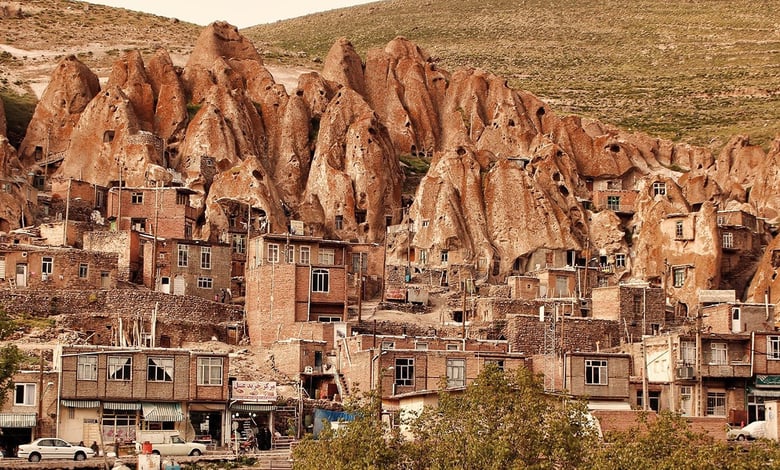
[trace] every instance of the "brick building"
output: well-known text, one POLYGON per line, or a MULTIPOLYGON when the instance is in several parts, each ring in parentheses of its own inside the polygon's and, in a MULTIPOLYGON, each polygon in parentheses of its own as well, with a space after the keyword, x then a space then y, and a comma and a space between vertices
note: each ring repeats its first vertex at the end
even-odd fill
POLYGON ((138 430, 177 430, 189 439, 208 433, 215 442, 222 442, 228 431, 230 421, 227 406, 229 396, 228 379, 229 359, 227 354, 176 349, 127 348, 84 346, 60 346, 55 356, 61 378, 58 386, 60 397, 58 420, 59 436, 68 441, 101 442, 103 446, 132 444, 138 430))
POLYGON ((250 240, 246 276, 246 306, 248 331, 253 343, 267 345, 274 341, 292 338, 302 338, 332 342, 334 329, 328 323, 347 321, 347 274, 351 260, 349 243, 306 236, 265 234, 250 240))
POLYGON ((102 231, 91 231, 84 234, 83 241, 83 248, 88 251, 93 251, 107 253, 114 253, 118 255, 117 274, 119 280, 141 284, 143 277, 143 270, 141 252, 142 248, 140 238, 140 233, 135 231, 102 231))
POLYGON ((111 289, 116 287, 118 267, 117 269, 118 255, 67 248, 46 247, 18 244, 1 244, 0 249, 0 282, 11 288, 88 289, 111 289))
POLYGON ((334 366, 346 377, 345 385, 351 393, 358 389, 362 391, 381 389, 382 397, 426 390, 438 390, 445 380, 447 388, 455 388, 467 386, 476 378, 487 363, 495 363, 498 367, 508 370, 527 365, 527 358, 521 354, 510 352, 508 342, 454 338, 396 336, 353 335, 346 338, 341 342, 334 366))
POLYGON ((190 205, 188 197, 195 192, 189 188, 179 187, 138 188, 114 187, 109 190, 107 214, 109 218, 113 220, 112 225, 114 229, 122 231, 131 229, 165 238, 192 239, 198 215, 197 209, 190 205))
POLYGON ((665 327, 671 326, 666 323, 665 300, 663 289, 642 284, 624 284, 617 286, 594 288, 592 292, 592 318, 615 321, 625 329, 632 339, 638 339, 645 335, 657 334, 665 327))
POLYGON ((192 295, 215 301, 225 302, 229 301, 228 292, 231 286, 231 247, 227 245, 210 243, 197 240, 169 239, 158 239, 156 249, 153 238, 148 238, 143 245, 143 284, 147 287, 165 293, 177 295, 192 295))
POLYGON ((7 391, 0 414, 0 443, 8 452, 12 452, 18 445, 28 443, 41 436, 56 436, 57 396, 57 386, 58 374, 50 370, 21 370, 14 374, 11 389, 7 391))

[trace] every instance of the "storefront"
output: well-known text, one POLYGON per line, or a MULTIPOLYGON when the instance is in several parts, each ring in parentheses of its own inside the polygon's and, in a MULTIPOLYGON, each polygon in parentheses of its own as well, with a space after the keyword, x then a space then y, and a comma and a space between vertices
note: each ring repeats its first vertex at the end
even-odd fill
POLYGON ((189 405, 189 420, 195 435, 187 435, 186 439, 214 446, 219 445, 223 442, 226 405, 223 403, 219 404, 213 403, 193 403, 189 405))
POLYGON ((3 455, 8 457, 15 456, 19 445, 31 442, 33 437, 33 431, 37 422, 37 413, 18 413, 6 412, 0 414, 0 444, 3 455))

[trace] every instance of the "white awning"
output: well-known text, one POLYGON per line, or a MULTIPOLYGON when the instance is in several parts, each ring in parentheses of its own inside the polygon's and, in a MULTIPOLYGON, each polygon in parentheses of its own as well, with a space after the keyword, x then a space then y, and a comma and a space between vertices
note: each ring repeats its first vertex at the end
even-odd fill
POLYGON ((97 400, 80 400, 62 399, 61 402, 62 406, 73 408, 97 408, 100 406, 100 402, 97 400))
POLYGON ((168 421, 172 421, 179 422, 184 421, 184 415, 182 411, 180 403, 142 403, 143 418, 147 421, 153 421, 157 422, 168 421))
POLYGON ((0 427, 5 428, 31 428, 36 426, 37 422, 37 413, 0 413, 0 427))
POLYGON ((103 405, 104 410, 111 410, 132 411, 136 411, 141 409, 141 404, 137 402, 104 402, 103 405))
POLYGON ((631 407, 629 403, 620 401, 594 400, 588 401, 588 410, 592 411, 595 410, 610 410, 614 411, 627 410, 631 410, 631 407))

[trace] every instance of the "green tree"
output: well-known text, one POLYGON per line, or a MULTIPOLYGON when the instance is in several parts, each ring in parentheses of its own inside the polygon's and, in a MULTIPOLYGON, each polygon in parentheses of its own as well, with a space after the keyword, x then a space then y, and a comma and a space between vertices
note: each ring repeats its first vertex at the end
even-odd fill
POLYGON ((348 404, 345 410, 355 416, 354 420, 334 430, 327 426, 319 435, 318 439, 307 437, 300 442, 293 451, 294 469, 328 468, 349 470, 354 469, 403 469, 405 443, 396 429, 390 431, 379 419, 379 397, 374 393, 348 404))
POLYGON ((763 440, 748 445, 725 443, 714 439, 708 434, 692 430, 688 422, 682 416, 667 411, 659 414, 644 414, 637 425, 626 431, 610 433, 606 437, 607 443, 594 448, 589 468, 596 470, 624 470, 643 468, 666 470, 681 469, 744 470, 760 468, 775 468, 771 462, 780 462, 780 447, 775 441, 763 440))
MULTIPOLYGON (((4 403, 8 390, 13 389, 13 376, 18 371, 20 364, 24 361, 24 356, 19 350, 15 344, 8 344, 0 348, 0 407, 4 403)), ((4 311, 0 310, 0 340, 6 339, 16 328, 16 323, 4 311)))
POLYGON ((416 468, 445 469, 496 469, 546 468, 565 469, 584 468, 591 448, 598 440, 597 429, 591 424, 584 404, 544 393, 540 378, 524 368, 505 373, 494 366, 488 366, 463 393, 452 393, 445 391, 440 394, 438 407, 427 409, 411 424, 415 438, 410 445, 416 468))

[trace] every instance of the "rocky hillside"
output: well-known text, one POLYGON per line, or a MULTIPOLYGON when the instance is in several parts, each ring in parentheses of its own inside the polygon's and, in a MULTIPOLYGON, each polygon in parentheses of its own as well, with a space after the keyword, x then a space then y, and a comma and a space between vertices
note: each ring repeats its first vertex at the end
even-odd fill
POLYGON ((699 289, 733 288, 741 298, 758 299, 776 283, 775 261, 768 250, 780 218, 776 159, 780 158, 780 138, 768 145, 769 152, 738 135, 716 152, 615 127, 591 119, 559 115, 553 107, 530 92, 512 87, 507 79, 479 68, 465 67, 448 70, 419 45, 400 36, 361 57, 347 38, 336 40, 323 58, 322 71, 301 74, 296 86, 287 88, 276 81, 254 44, 230 24, 219 22, 203 29, 182 67, 176 64, 169 50, 160 48, 147 58, 137 49, 126 51, 114 62, 103 84, 94 70, 76 55, 60 58, 17 149, 0 136, 0 175, 5 183, 0 228, 4 232, 39 219, 35 200, 24 204, 31 182, 26 175, 49 172, 53 178, 75 178, 108 187, 121 179, 129 186, 181 184, 195 190, 190 202, 201 212, 195 237, 215 241, 228 222, 227 201, 249 205, 264 215, 273 232, 285 232, 291 219, 303 220, 309 234, 370 243, 384 243, 389 226, 402 223, 413 230, 395 231, 388 243, 388 261, 403 264, 410 247, 450 263, 482 267, 489 282, 500 282, 509 274, 531 271, 549 254, 574 252, 615 268, 613 282, 634 279, 665 283, 674 273, 675 301, 695 306, 699 289), (744 228, 746 223, 722 220, 724 210, 769 222, 769 232, 755 226, 737 251, 720 238, 724 224, 744 228), (414 161, 427 170, 410 198, 402 198, 404 179, 414 161))
POLYGON ((440 66, 452 70, 465 66, 478 67, 508 79, 511 87, 531 91, 559 112, 590 117, 629 130, 634 130, 676 141, 721 147, 734 134, 745 133, 764 146, 780 129, 780 26, 777 21, 778 2, 755 2, 750 0, 691 2, 647 0, 632 1, 544 0, 388 0, 250 28, 243 33, 260 47, 279 59, 292 64, 322 59, 337 36, 348 36, 361 55, 380 47, 399 34, 423 46, 440 66))

